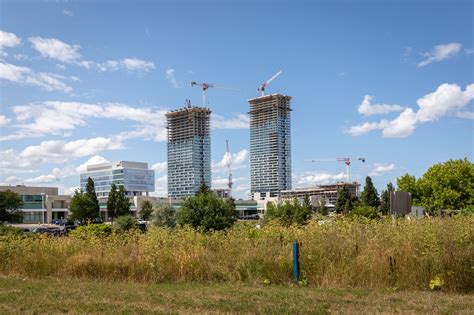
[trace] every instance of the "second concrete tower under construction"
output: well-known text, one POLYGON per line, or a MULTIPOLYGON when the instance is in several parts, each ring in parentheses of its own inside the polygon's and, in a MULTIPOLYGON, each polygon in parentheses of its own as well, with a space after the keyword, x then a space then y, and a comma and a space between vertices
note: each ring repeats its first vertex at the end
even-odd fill
POLYGON ((279 94, 273 94, 251 99, 249 100, 250 108, 250 167, 251 171, 250 178, 252 196, 255 197, 255 193, 260 193, 260 196, 275 196, 282 190, 286 190, 291 189, 291 142, 290 105, 291 97, 279 94))
POLYGON ((211 159, 210 136, 210 120, 211 110, 203 107, 193 107, 189 106, 184 108, 167 113, 168 145, 168 196, 171 198, 181 198, 195 195, 199 188, 204 184, 209 187, 211 186, 211 159))

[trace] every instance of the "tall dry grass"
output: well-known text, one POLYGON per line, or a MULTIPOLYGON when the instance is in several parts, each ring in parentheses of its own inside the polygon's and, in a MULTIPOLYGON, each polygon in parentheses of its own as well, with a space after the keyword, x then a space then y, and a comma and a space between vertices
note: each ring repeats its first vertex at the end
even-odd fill
POLYGON ((437 276, 444 280, 443 289, 453 291, 472 291, 474 287, 474 216, 443 219, 363 221, 344 219, 322 225, 313 222, 303 227, 283 227, 269 224, 258 230, 250 223, 239 224, 225 232, 202 233, 189 228, 167 229, 152 229, 146 234, 135 232, 123 234, 114 234, 108 237, 64 238, 53 238, 45 236, 0 236, 0 273, 4 275, 28 276, 79 277, 157 282, 166 281, 224 281, 290 283, 292 279, 292 262, 291 245, 294 240, 301 242, 301 266, 303 282, 314 286, 417 289, 427 288, 430 280, 437 276))

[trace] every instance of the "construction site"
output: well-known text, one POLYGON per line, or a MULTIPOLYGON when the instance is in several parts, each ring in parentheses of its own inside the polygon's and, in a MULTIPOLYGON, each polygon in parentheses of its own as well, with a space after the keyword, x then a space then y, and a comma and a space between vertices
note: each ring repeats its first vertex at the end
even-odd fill
POLYGON ((291 189, 291 140, 290 105, 291 97, 279 94, 273 94, 248 100, 250 107, 250 167, 251 171, 250 178, 252 194, 256 192, 263 193, 267 193, 269 198, 278 194, 282 190, 291 189))
MULTIPOLYGON (((346 167, 346 181, 314 187, 292 189, 291 140, 291 96, 280 94, 271 94, 265 95, 265 91, 271 82, 281 75, 281 69, 258 87, 257 91, 260 95, 255 98, 248 99, 249 106, 250 130, 250 198, 258 202, 258 208, 264 211, 268 202, 281 202, 294 199, 302 199, 307 195, 315 206, 323 200, 328 208, 335 205, 339 191, 343 186, 347 186, 351 195, 356 198, 360 184, 351 181, 350 166, 352 161, 365 162, 365 158, 331 158, 306 160, 306 162, 318 163, 323 162, 343 162, 346 167)), ((206 92, 211 88, 230 88, 210 83, 200 83, 192 81, 190 86, 200 88, 202 92, 202 107, 192 106, 188 100, 185 107, 166 113, 168 138, 168 198, 183 198, 194 195, 203 184, 211 187, 210 121, 211 111, 206 105, 206 92)), ((229 141, 226 139, 226 151, 225 156, 228 173, 227 189, 214 189, 219 196, 226 197, 231 197, 233 183, 232 176, 231 154, 229 148, 229 141)))
POLYGON ((189 101, 186 107, 166 113, 167 122, 168 146, 168 196, 172 198, 179 198, 194 195, 203 183, 211 188, 211 153, 210 122, 211 110, 207 108, 192 106, 189 101))

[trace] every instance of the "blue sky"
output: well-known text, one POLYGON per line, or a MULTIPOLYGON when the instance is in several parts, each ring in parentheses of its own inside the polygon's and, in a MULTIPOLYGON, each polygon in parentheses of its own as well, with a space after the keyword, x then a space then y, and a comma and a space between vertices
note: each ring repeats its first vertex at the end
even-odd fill
POLYGON ((362 182, 369 173, 379 189, 406 172, 420 176, 433 164, 455 158, 473 157, 473 54, 473 1, 200 1, 139 1, 122 3, 112 1, 1 1, 0 5, 0 107, 0 183, 57 186, 66 194, 79 185, 78 173, 89 162, 132 160, 147 162, 156 169, 156 195, 166 195, 166 135, 164 127, 164 112, 181 107, 187 98, 197 105, 201 105, 201 90, 189 85, 190 81, 214 83, 234 89, 209 89, 207 96, 208 106, 213 110, 212 150, 214 187, 225 187, 226 169, 225 140, 229 138, 232 154, 231 163, 236 180, 234 196, 245 197, 249 189, 248 146, 249 140, 247 99, 257 96, 256 88, 279 69, 284 73, 269 86, 268 92, 292 95, 292 141, 293 187, 302 187, 344 180, 344 164, 336 162, 309 163, 304 160, 344 157, 366 157, 366 163, 355 161, 351 167, 352 178, 362 182))

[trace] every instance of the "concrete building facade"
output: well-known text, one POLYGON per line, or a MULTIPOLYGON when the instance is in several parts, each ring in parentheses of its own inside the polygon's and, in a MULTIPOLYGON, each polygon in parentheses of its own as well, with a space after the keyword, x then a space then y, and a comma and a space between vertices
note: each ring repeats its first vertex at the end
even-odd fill
POLYGON ((336 204, 339 192, 345 185, 348 189, 351 196, 355 198, 358 194, 360 184, 356 182, 348 183, 342 182, 337 183, 317 186, 315 187, 301 188, 290 190, 284 190, 280 192, 279 200, 283 202, 286 201, 290 201, 297 198, 301 203, 306 195, 310 198, 312 205, 317 206, 319 201, 320 200, 324 200, 328 206, 333 206, 336 204))
POLYGON ((280 191, 291 189, 291 140, 290 105, 291 97, 279 94, 272 94, 248 100, 250 107, 250 177, 252 199, 257 192, 260 196, 273 197, 277 196, 280 191))
POLYGON ((69 214, 69 204, 72 196, 67 195, 58 195, 58 187, 32 187, 21 185, 15 186, 0 186, 0 191, 5 191, 10 190, 20 195, 23 202, 23 206, 19 209, 22 215, 22 223, 50 223, 56 219, 66 219, 69 214))
POLYGON ((168 168, 168 197, 173 198, 184 198, 190 196, 194 196, 203 184, 211 188, 211 153, 210 122, 211 110, 204 107, 189 106, 181 109, 166 113, 167 120, 168 140, 167 146, 168 168))

